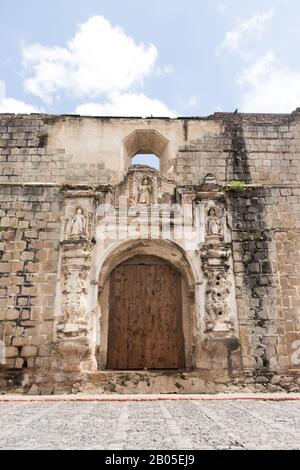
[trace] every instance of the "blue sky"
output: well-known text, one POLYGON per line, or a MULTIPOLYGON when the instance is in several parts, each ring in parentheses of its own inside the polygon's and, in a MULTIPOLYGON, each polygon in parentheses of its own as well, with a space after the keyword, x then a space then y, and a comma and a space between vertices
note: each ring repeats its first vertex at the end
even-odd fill
POLYGON ((237 108, 245 112, 290 112, 300 105, 300 0, 175 0, 9 0, 0 0, 0 112, 38 112, 104 115, 168 116, 209 115, 217 111, 233 111, 237 108))

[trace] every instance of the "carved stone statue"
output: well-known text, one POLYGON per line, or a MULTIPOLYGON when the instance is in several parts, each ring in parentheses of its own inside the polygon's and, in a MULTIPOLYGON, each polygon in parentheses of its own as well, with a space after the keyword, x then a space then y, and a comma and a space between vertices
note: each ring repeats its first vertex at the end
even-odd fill
POLYGON ((143 204, 150 205, 151 203, 153 189, 151 179, 147 177, 144 177, 140 186, 139 189, 138 199, 138 203, 143 204))
POLYGON ((78 208, 75 216, 72 222, 71 227, 70 234, 71 238, 79 238, 83 237, 86 233, 86 221, 81 208, 78 208))
POLYGON ((86 301, 85 296, 87 292, 86 273, 70 272, 67 276, 65 282, 64 292, 65 296, 64 308, 65 314, 65 321, 68 323, 77 323, 86 322, 86 301))
POLYGON ((206 230, 208 236, 220 236, 222 231, 222 228, 220 218, 218 217, 216 209, 213 207, 209 209, 207 217, 206 230))

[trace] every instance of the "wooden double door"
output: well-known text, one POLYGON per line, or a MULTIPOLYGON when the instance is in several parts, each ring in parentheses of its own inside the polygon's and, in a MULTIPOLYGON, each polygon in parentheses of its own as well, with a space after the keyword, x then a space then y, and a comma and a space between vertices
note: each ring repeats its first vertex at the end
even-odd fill
POLYGON ((111 273, 110 281, 108 342, 107 369, 121 370, 162 369, 180 369, 185 367, 184 354, 184 343, 182 313, 181 274, 169 265, 154 261, 148 263, 134 262, 120 265, 111 273))

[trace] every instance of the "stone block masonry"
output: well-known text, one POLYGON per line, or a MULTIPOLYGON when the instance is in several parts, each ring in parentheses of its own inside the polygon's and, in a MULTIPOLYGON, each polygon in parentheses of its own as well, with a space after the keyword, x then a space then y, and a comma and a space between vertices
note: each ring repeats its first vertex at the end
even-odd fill
POLYGON ((0 186, 1 197, 1 276, 0 280, 1 290, 1 317, 0 336, 6 344, 6 367, 15 370, 22 370, 27 367, 34 367, 42 364, 46 366, 50 366, 50 357, 53 328, 53 310, 56 285, 60 229, 59 198, 59 189, 48 188, 36 186, 0 186))
MULTIPOLYGON (((291 114, 242 114, 218 113, 205 118, 152 119, 37 115, 0 115, 0 392, 18 392, 34 394, 91 392, 96 393, 210 393, 240 391, 300 391, 300 108, 291 114), (178 370, 145 370, 142 351, 140 370, 107 370, 107 351, 111 350, 110 337, 111 319, 113 314, 110 301, 114 288, 111 274, 121 264, 124 270, 146 264, 150 267, 169 265, 181 274, 181 304, 172 306, 178 313, 178 328, 182 328, 185 368, 178 370), (160 159, 160 170, 131 164, 136 153, 155 153, 160 159), (132 221, 141 214, 146 217, 131 234, 132 221), (163 231, 170 210, 169 230, 163 231), (126 201, 126 219, 121 201, 126 201), (181 236, 176 236, 176 230, 182 226, 181 236)), ((116 345, 129 358, 131 353, 122 342, 125 329, 134 338, 142 335, 138 344, 149 344, 149 349, 160 348, 168 356, 166 336, 144 332, 142 327, 135 333, 129 319, 127 324, 120 323, 120 344, 116 345)), ((149 301, 153 330, 164 331, 163 316, 155 317, 155 298, 149 301)), ((132 293, 135 309, 142 312, 147 299, 136 299, 132 293)), ((164 279, 158 289, 164 289, 168 281, 164 279)))

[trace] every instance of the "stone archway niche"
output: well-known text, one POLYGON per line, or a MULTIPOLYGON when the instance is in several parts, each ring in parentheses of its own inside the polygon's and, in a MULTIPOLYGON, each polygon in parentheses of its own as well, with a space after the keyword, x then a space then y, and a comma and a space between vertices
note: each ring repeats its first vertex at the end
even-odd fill
POLYGON ((124 166, 126 170, 131 164, 131 159, 138 154, 153 154, 159 158, 160 162, 160 169, 162 173, 166 169, 170 156, 170 143, 168 139, 155 129, 137 129, 125 138, 122 143, 123 144, 124 166))

